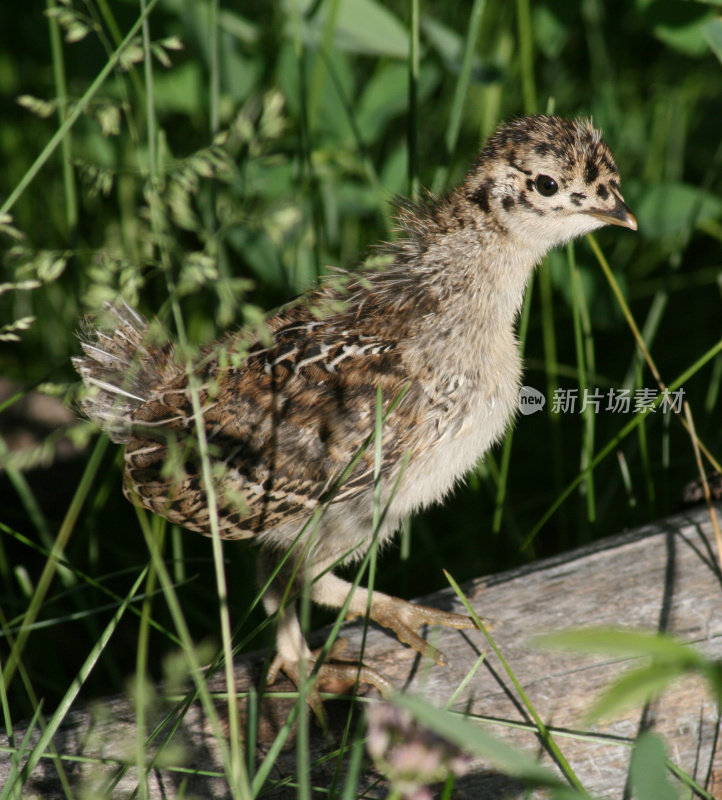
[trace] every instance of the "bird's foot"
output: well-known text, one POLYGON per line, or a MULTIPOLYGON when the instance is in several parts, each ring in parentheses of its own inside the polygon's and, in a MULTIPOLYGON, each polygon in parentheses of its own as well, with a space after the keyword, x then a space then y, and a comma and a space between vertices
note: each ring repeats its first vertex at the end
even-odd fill
POLYGON ((432 646, 415 631, 423 625, 441 625, 457 629, 477 628, 476 624, 470 617, 405 601, 399 598, 389 596, 373 597, 369 616, 378 624, 393 630, 399 640, 422 654, 430 657, 440 666, 449 666, 450 662, 443 652, 432 646))
MULTIPOLYGON (((358 683, 375 687, 384 697, 388 697, 394 689, 393 684, 377 671, 372 668, 354 662, 333 663, 325 662, 316 669, 316 664, 321 651, 316 649, 302 664, 300 660, 291 660, 278 653, 270 665, 268 673, 268 684, 274 684, 280 672, 284 673, 300 691, 307 678, 315 672, 314 683, 307 696, 307 702, 318 716, 322 716, 322 703, 320 691, 338 694, 350 694, 358 683)), ((348 646, 346 639, 338 639, 331 648, 327 658, 334 658, 348 646)))

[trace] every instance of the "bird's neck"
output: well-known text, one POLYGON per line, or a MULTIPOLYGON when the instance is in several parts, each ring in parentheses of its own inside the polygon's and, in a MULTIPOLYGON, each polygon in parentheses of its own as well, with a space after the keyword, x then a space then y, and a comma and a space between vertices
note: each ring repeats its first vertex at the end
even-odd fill
POLYGON ((420 243, 419 278, 438 297, 438 312, 421 324, 417 346, 438 363, 445 363, 451 371, 464 372, 471 365, 478 364, 480 357, 487 359, 516 347, 515 323, 522 304, 526 285, 535 266, 543 257, 545 250, 519 241, 506 232, 493 230, 470 230, 468 226, 436 234, 431 241, 420 243))

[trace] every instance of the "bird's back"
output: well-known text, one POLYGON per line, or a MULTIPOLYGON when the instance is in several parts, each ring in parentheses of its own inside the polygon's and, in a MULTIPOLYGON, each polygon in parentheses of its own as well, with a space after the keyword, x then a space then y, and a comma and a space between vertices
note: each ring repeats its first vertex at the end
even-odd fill
POLYGON ((285 309, 269 320, 267 343, 236 332, 206 347, 189 371, 172 348, 149 345, 145 320, 128 307, 111 307, 112 328, 109 332, 87 329, 83 344, 85 355, 74 362, 91 391, 83 401, 84 411, 125 446, 125 491, 128 498, 187 528, 206 534, 210 532, 207 496, 199 447, 199 430, 206 439, 222 534, 228 538, 244 538, 307 518, 320 503, 333 497, 337 503, 351 498, 371 484, 374 464, 371 440, 375 423, 376 391, 380 387, 384 410, 401 397, 400 408, 383 425, 383 471, 390 476, 414 441, 423 410, 422 390, 403 364, 403 345, 408 327, 397 314, 386 328, 375 323, 377 299, 370 295, 366 312, 358 314, 358 296, 349 313, 344 295, 324 290, 305 302, 285 309))

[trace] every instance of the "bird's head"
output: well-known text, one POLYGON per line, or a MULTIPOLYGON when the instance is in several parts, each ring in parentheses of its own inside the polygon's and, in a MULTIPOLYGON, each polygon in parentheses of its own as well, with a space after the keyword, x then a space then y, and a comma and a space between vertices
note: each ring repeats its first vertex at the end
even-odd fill
POLYGON ((477 212, 490 217, 489 222, 515 238, 535 243, 543 249, 548 249, 608 224, 637 229, 636 219, 625 203, 620 192, 619 173, 610 149, 588 120, 568 120, 554 116, 537 115, 518 119, 501 127, 487 142, 466 178, 463 188, 466 199, 477 207, 477 212))

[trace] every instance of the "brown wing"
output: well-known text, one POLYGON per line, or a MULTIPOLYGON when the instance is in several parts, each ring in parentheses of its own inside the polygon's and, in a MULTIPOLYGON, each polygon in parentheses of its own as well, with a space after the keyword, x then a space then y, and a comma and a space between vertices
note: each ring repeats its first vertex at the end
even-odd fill
MULTIPOLYGON (((274 341, 266 348, 256 341, 245 357, 242 335, 229 336, 207 351, 199 375, 198 401, 202 410, 202 424, 208 444, 222 534, 228 538, 244 538, 284 523, 303 520, 327 497, 366 439, 373 434, 377 386, 381 386, 384 408, 388 407, 408 385, 397 342, 376 324, 371 335, 368 319, 337 315, 328 320, 316 320, 306 304, 281 313, 269 321, 274 341)), ((185 376, 179 376, 171 383, 156 390, 155 398, 139 407, 132 418, 136 433, 126 446, 126 490, 129 497, 182 526, 204 533, 209 533, 207 493, 202 476, 190 390, 185 376)), ((404 413, 394 414, 383 427, 383 471, 388 474, 403 456, 405 436, 399 425, 414 425, 407 415, 420 388, 411 386, 403 401, 404 413)), ((373 447, 368 448, 334 497, 337 501, 354 496, 371 485, 373 470, 373 447)), ((394 332, 399 334, 399 319, 395 319, 394 332)))

